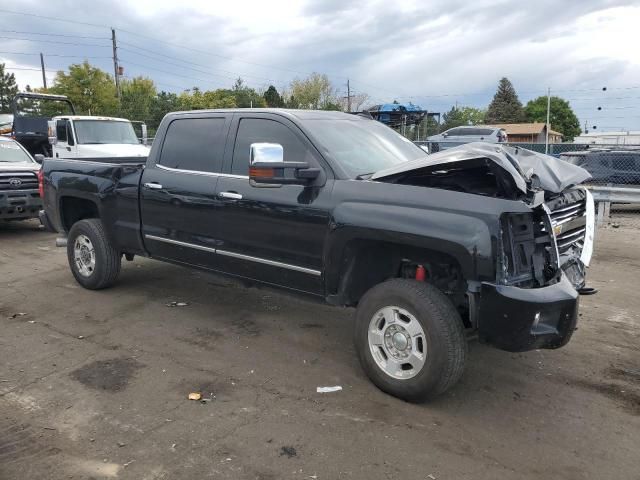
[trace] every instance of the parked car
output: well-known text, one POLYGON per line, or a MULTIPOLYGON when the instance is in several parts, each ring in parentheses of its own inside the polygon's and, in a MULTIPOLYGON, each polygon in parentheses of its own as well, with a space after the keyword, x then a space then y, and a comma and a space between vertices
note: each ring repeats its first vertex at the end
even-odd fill
POLYGON ((582 151, 567 152, 559 155, 561 159, 574 165, 580 166, 588 171, 592 176, 592 182, 598 184, 640 184, 640 149, 636 148, 612 147, 614 148, 599 148, 582 151))
POLYGON ((134 130, 132 122, 122 118, 94 116, 56 116, 50 122, 50 130, 53 134, 51 139, 52 149, 52 156, 56 158, 85 159, 91 158, 120 157, 125 161, 133 157, 147 157, 150 149, 146 144, 146 124, 143 129, 143 139, 139 140, 134 130))
POLYGON ((47 158, 43 168, 45 210, 40 216, 44 225, 66 237, 69 266, 78 283, 89 290, 112 286, 120 273, 122 255, 130 261, 137 255, 222 273, 316 297, 334 305, 356 307, 355 344, 360 361, 369 378, 382 390, 410 401, 421 401, 444 392, 460 379, 468 352, 465 331, 476 331, 481 340, 509 352, 561 347, 568 342, 577 324, 579 287, 584 283, 584 267, 589 264, 593 238, 593 202, 587 190, 576 185, 590 177, 583 169, 534 152, 477 143, 431 155, 377 121, 346 113, 265 109, 240 109, 170 113, 162 121, 148 159, 129 163, 87 162, 47 158))
POLYGON ((0 220, 23 220, 31 218, 37 218, 42 206, 42 201, 40 197, 37 173, 41 167, 18 142, 8 137, 0 136, 0 220))
POLYGON ((117 157, 124 161, 132 157, 146 157, 150 151, 147 145, 147 127, 143 122, 136 122, 136 127, 140 130, 142 137, 138 139, 132 121, 120 118, 76 115, 74 104, 65 96, 26 92, 17 94, 12 101, 13 117, 12 135, 33 155, 42 154, 48 157, 84 159, 107 157, 117 157))
POLYGON ((505 129, 495 127, 478 125, 479 126, 463 126, 452 128, 441 133, 427 138, 431 145, 431 151, 434 152, 473 142, 502 143, 507 142, 508 138, 505 129))

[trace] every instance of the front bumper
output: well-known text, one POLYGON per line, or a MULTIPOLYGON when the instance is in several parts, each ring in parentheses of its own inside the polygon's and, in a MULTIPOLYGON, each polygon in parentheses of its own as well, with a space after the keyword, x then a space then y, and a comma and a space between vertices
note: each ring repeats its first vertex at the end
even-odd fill
POLYGON ((41 223, 45 230, 49 232, 56 233, 57 231, 50 220, 45 210, 40 210, 38 216, 41 223))
POLYGON ((42 206, 42 201, 37 190, 4 190, 0 192, 0 219, 5 220, 34 218, 38 217, 38 213, 42 206))
POLYGON ((486 283, 482 283, 478 305, 478 331, 480 340, 493 345, 501 349, 514 352, 545 348, 559 348, 567 343, 576 327, 578 313, 579 295, 564 274, 558 283, 546 287, 529 289, 486 283))

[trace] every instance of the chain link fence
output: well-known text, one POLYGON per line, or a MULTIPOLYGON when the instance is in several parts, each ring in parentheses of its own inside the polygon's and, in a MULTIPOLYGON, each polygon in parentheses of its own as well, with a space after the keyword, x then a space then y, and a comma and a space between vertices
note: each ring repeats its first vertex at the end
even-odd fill
MULTIPOLYGON (((640 145, 606 145, 561 143, 548 145, 548 154, 586 169, 593 177, 587 184, 593 194, 596 205, 599 226, 603 227, 640 229, 640 145)), ((427 149, 431 154, 464 144, 461 142, 439 142, 419 141, 415 143, 427 149)), ((545 154, 545 143, 506 143, 505 145, 527 149, 545 154)))

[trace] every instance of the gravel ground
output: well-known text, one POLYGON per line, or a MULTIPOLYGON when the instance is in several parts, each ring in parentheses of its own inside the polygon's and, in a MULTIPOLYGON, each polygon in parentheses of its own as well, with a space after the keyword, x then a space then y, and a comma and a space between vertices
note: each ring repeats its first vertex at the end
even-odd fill
POLYGON ((579 328, 567 348, 513 355, 472 342, 466 373, 454 389, 430 404, 412 405, 383 394, 368 382, 357 362, 352 342, 352 311, 316 304, 266 289, 246 288, 228 280, 144 259, 125 263, 118 285, 97 293, 80 288, 69 273, 64 250, 53 246, 54 235, 39 230, 36 221, 0 225, 0 479, 171 479, 194 478, 237 479, 582 479, 587 478, 640 479, 640 296, 636 291, 640 277, 640 230, 623 226, 600 230, 589 281, 600 294, 583 298, 579 328), (341 385, 341 392, 318 394, 315 387, 341 385), (189 392, 202 391, 204 402, 187 400, 189 392), (186 306, 167 307, 170 302, 186 302, 186 306))

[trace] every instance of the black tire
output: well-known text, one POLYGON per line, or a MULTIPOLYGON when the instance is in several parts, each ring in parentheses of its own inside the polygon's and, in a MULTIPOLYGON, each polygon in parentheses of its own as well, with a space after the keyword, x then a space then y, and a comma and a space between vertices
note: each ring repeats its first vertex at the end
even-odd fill
POLYGON ((86 219, 77 222, 71 228, 68 236, 67 249, 68 262, 71 270, 77 282, 86 289, 96 290, 106 288, 114 284, 119 274, 121 266, 121 255, 108 240, 103 225, 99 219, 86 219), (94 250, 95 256, 95 268, 91 271, 89 275, 82 275, 74 258, 75 241, 80 235, 84 235, 90 240, 94 250))
POLYGON ((369 290, 361 299, 356 312, 355 333, 355 343, 360 362, 367 375, 374 384, 383 391, 399 398, 412 402, 422 402, 438 396, 454 385, 460 378, 463 372, 468 348, 462 320, 454 306, 442 292, 428 283, 402 279, 393 279, 377 285, 369 290), (369 346, 368 334, 371 320, 378 311, 386 306, 397 306, 412 314, 422 327, 426 341, 426 359, 422 368, 413 378, 397 379, 388 374, 376 363, 369 346))

